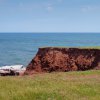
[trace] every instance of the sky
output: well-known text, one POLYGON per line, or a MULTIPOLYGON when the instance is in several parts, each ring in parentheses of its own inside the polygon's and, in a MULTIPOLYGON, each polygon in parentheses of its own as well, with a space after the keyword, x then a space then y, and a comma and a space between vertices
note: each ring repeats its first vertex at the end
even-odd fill
POLYGON ((0 0, 0 32, 100 32, 100 0, 0 0))

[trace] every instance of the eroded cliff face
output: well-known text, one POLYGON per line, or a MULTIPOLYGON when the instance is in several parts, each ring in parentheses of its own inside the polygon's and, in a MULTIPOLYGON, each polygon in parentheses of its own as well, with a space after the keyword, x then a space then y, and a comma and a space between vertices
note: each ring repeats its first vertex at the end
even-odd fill
POLYGON ((63 71, 61 72, 74 71, 83 71, 93 69, 100 69, 100 50, 98 49, 87 49, 71 48, 58 48, 49 47, 45 48, 39 48, 39 49, 34 59, 32 59, 32 60, 27 67, 25 74, 32 74, 37 72, 41 73, 39 72, 51 72, 58 71, 59 72, 63 71))

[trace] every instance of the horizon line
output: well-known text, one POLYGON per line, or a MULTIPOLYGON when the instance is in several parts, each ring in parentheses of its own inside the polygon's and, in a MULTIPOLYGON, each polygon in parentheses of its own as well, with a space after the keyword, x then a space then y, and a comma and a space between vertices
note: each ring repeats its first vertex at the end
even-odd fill
POLYGON ((56 34, 61 33, 59 34, 63 33, 67 33, 65 34, 70 33, 83 33, 81 34, 86 33, 95 33, 93 34, 98 33, 100 33, 100 32, 0 32, 0 34, 3 33, 32 33, 32 34, 36 33, 34 34, 38 33, 36 34, 40 33, 44 34, 51 33, 58 33, 56 34))

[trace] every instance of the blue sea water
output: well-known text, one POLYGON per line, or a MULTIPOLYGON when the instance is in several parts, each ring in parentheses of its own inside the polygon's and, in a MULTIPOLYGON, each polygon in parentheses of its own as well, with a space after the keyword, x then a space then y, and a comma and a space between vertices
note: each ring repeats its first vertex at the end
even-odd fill
POLYGON ((70 47, 87 46, 100 46, 100 34, 98 33, 84 33, 86 34, 82 33, 0 33, 0 66, 11 65, 21 64, 25 66, 28 64, 35 55, 39 47, 56 46, 65 46, 63 47, 67 46, 70 47))

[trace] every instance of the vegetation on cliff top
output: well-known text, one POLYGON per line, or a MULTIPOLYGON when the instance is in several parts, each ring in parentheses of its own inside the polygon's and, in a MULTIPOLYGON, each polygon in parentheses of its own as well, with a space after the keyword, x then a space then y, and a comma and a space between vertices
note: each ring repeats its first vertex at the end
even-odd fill
POLYGON ((78 47, 80 46, 74 47, 69 47, 65 46, 67 47, 61 46, 57 47, 55 46, 51 47, 53 46, 49 47, 40 47, 40 49, 47 48, 73 48, 86 49, 100 49, 100 46, 82 46, 78 47))
POLYGON ((64 72, 58 73, 52 73, 36 74, 32 76, 14 77, 0 77, 0 100, 100 100, 100 71, 86 71, 84 72, 72 72, 62 73, 64 72))

